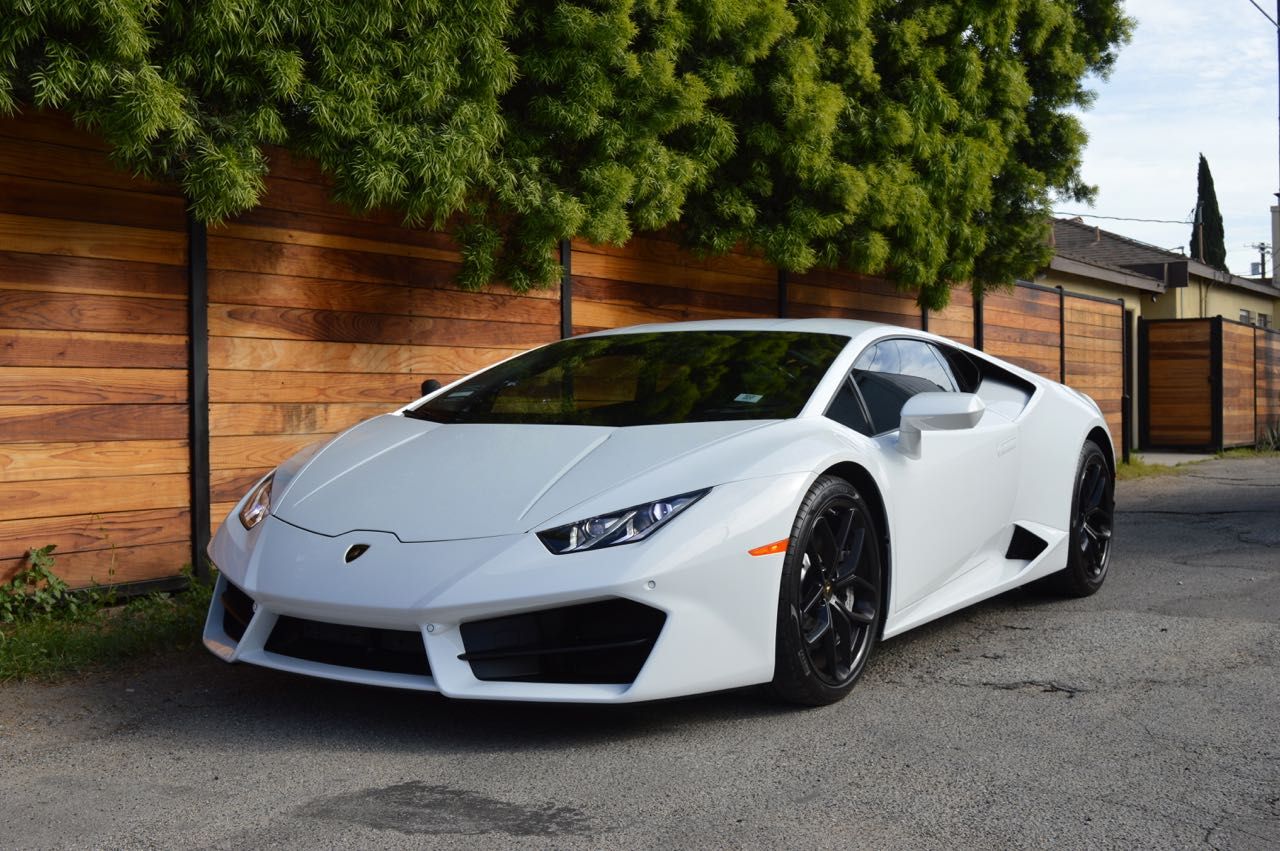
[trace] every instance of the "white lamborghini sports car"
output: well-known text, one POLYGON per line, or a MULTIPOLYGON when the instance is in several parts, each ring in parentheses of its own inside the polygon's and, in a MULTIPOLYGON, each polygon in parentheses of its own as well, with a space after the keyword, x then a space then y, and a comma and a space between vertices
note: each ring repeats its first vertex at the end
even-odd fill
POLYGON ((372 418, 286 461, 252 488, 222 525, 208 551, 220 573, 203 638, 221 659, 325 678, 496 700, 629 702, 764 684, 788 701, 815 705, 840 699, 855 683, 879 641, 1043 576, 1068 595, 1093 594, 1107 576, 1113 508, 1114 450, 1103 416, 1089 397, 977 351, 924 332, 881 324, 838 320, 728 320, 626 328, 552 342, 436 390, 404 408, 372 418))

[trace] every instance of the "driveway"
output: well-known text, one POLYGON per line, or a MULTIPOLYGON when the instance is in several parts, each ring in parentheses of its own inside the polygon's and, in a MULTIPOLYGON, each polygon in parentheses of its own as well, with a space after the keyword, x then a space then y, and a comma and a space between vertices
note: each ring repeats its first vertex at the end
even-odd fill
POLYGON ((944 847, 1277 848, 1280 836, 1280 459, 1210 461, 1181 476, 1122 483, 1112 575, 1100 595, 1064 602, 1034 590, 1011 593, 883 644, 851 697, 836 706, 803 712, 776 706, 750 692, 630 708, 484 705, 300 679, 269 671, 223 665, 201 652, 171 657, 162 666, 45 685, 0 686, 0 847, 307 847, 944 847))

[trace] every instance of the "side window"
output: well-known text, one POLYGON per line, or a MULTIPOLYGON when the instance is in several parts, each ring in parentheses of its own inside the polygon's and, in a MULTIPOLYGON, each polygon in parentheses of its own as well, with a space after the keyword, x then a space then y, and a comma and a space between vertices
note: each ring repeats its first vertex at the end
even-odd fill
POLYGON ((868 436, 876 433, 872 425, 868 420, 861 401, 851 382, 846 380, 842 385, 826 412, 827 417, 853 430, 868 436))
POLYGON ((899 428, 902 407, 910 397, 923 392, 956 392, 958 386, 943 356, 930 344, 919 340, 897 339, 882 341, 871 347, 860 356, 854 366, 853 377, 870 414, 873 433, 878 434, 899 428))

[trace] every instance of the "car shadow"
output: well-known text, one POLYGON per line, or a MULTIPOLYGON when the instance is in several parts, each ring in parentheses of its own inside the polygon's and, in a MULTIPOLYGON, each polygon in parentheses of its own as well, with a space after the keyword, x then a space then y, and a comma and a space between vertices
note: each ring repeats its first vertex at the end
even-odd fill
POLYGON ((792 716, 797 712, 849 712, 874 699, 875 685, 891 680, 897 664, 918 662, 935 654, 940 639, 950 644, 971 642, 978 632, 998 623, 1016 629, 1035 622, 1034 610, 1062 599, 1036 586, 1015 590, 927 624, 886 643, 871 662, 860 686, 844 701, 832 707, 810 709, 781 703, 760 687, 641 704, 595 705, 451 700, 436 694, 395 690, 315 679, 244 665, 225 665, 200 649, 168 657, 163 664, 89 678, 79 683, 81 705, 93 705, 94 726, 124 733, 169 736, 192 743, 201 738, 218 747, 236 739, 257 750, 308 748, 450 753, 504 753, 586 747, 659 737, 708 725, 724 726, 792 716), (122 678, 129 699, 120 699, 122 678))

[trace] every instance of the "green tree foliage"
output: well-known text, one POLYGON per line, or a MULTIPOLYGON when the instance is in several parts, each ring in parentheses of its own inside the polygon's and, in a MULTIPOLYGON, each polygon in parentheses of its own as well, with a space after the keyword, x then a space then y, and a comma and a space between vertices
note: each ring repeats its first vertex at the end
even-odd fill
POLYGON ((555 280, 554 240, 572 236, 621 244, 635 231, 677 226, 692 247, 712 254, 746 243, 793 272, 819 265, 890 275, 935 308, 945 302, 951 281, 1003 284, 1046 260, 1045 233, 1050 197, 1088 198, 1078 167, 1086 136, 1072 110, 1089 105, 1086 75, 1106 75, 1130 29, 1119 0, 734 0, 295 0, 102 0, 0 0, 0 113, 31 107, 64 109, 105 137, 122 167, 181 183, 199 217, 213 222, 254 206, 262 194, 273 144, 314 157, 335 180, 337 196, 355 209, 398 208, 409 223, 456 230, 462 245, 464 286, 502 279, 519 290, 555 280))
POLYGON ((1191 257, 1223 272, 1227 272, 1224 224, 1217 199, 1212 175, 1206 159, 1202 153, 1199 158, 1197 181, 1197 195, 1190 246, 1191 257))

